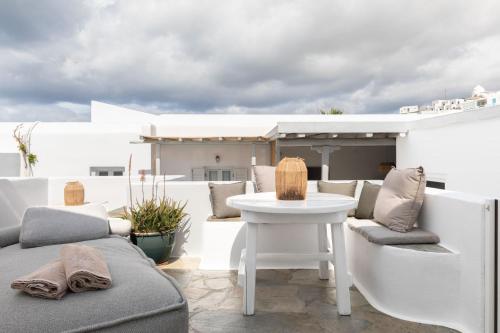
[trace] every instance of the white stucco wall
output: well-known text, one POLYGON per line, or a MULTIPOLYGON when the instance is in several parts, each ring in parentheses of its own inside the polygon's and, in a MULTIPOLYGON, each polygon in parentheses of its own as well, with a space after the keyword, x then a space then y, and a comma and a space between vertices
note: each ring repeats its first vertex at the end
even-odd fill
MULTIPOLYGON (((161 173, 183 175, 186 177, 182 180, 191 180, 191 168, 214 167, 225 167, 246 168, 250 171, 251 165, 252 148, 251 144, 181 144, 171 145, 161 145, 161 173), (216 164, 215 157, 218 154, 221 158, 220 162, 216 164)), ((258 165, 270 165, 270 146, 267 144, 256 144, 256 157, 258 165)))
MULTIPOLYGON (((131 141, 138 141, 142 126, 133 124, 116 126, 111 124, 75 123, 40 123, 33 132, 32 139, 32 150, 38 157, 39 161, 34 170, 35 176, 88 176, 90 166, 122 166, 127 168, 129 155, 133 153, 134 159, 133 168, 134 174, 139 169, 150 169, 150 146, 143 144, 130 144, 131 141)), ((17 147, 12 135, 16 123, 0 123, 0 152, 4 153, 11 152, 17 152, 17 147)), ((31 125, 26 123, 26 127, 31 125)))
POLYGON ((465 114, 451 116, 447 119, 443 118, 441 122, 419 124, 409 131, 407 137, 397 139, 397 164, 399 168, 411 167, 423 165, 430 180, 445 181, 446 189, 473 193, 500 198, 500 192, 500 123, 500 108, 492 108, 479 111, 471 111, 465 114))

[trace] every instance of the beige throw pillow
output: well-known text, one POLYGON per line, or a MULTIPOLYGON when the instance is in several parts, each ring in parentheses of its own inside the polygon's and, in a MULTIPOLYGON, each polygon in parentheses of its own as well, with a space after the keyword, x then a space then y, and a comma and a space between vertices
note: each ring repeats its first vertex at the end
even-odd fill
MULTIPOLYGON (((327 193, 337 194, 346 196, 355 197, 355 192, 357 184, 357 181, 355 181, 344 183, 335 183, 322 181, 318 181, 318 192, 327 193)), ((355 210, 353 209, 348 212, 348 216, 355 216, 355 210)))
POLYGON ((358 219, 373 219, 373 214, 375 205, 377 198, 381 185, 374 184, 367 181, 365 181, 360 195, 358 206, 355 213, 355 217, 358 219))
POLYGON ((212 208, 213 216, 220 218, 239 217, 241 214, 240 210, 227 206, 226 201, 228 197, 236 195, 245 194, 245 190, 246 186, 245 182, 236 182, 238 183, 226 184, 222 184, 208 183, 210 191, 210 199, 212 208))
POLYGON ((426 178, 423 167, 400 170, 393 168, 387 175, 377 197, 374 210, 374 220, 380 223, 395 231, 406 232, 412 229, 416 222, 423 203, 426 184, 426 178))
POLYGON ((253 166, 253 170, 255 177, 256 192, 275 192, 275 171, 276 167, 272 166, 253 166))

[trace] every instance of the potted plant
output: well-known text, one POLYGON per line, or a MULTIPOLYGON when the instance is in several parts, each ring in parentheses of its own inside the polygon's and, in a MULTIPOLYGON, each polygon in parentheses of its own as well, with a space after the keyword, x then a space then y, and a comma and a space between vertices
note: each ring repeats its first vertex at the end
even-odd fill
POLYGON ((130 173, 131 165, 131 157, 129 163, 129 176, 130 206, 126 208, 124 217, 132 222, 132 229, 131 238, 132 242, 143 250, 147 256, 153 259, 157 264, 169 260, 175 243, 176 232, 184 226, 188 215, 185 211, 186 203, 182 203, 166 197, 165 190, 166 179, 163 176, 164 189, 162 198, 158 196, 158 187, 155 183, 155 177, 153 177, 152 194, 152 199, 144 199, 144 185, 145 177, 141 177, 142 191, 143 196, 142 201, 137 200, 133 204, 132 195, 132 190, 130 173))

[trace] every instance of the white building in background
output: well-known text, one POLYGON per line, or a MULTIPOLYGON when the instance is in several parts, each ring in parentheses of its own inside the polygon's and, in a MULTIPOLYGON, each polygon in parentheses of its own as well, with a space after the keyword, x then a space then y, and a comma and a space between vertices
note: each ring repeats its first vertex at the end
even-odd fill
POLYGON ((432 102, 432 109, 434 112, 453 111, 459 111, 463 110, 462 106, 465 101, 465 99, 449 99, 447 100, 436 100, 432 102))
POLYGON ((478 85, 473 89, 472 96, 468 99, 466 101, 463 108, 465 110, 471 110, 483 107, 490 107, 495 106, 500 104, 500 91, 492 92, 485 90, 482 86, 478 85))
POLYGON ((411 105, 409 106, 404 106, 400 108, 400 114, 402 114, 415 113, 419 111, 419 106, 417 105, 411 105))
POLYGON ((417 113, 443 113, 465 111, 473 110, 478 108, 495 106, 500 104, 500 91, 494 92, 486 91, 482 86, 478 85, 472 91, 471 97, 464 99, 463 98, 447 99, 434 100, 431 105, 415 106, 417 105, 409 106, 404 106, 400 108, 400 114, 417 113))

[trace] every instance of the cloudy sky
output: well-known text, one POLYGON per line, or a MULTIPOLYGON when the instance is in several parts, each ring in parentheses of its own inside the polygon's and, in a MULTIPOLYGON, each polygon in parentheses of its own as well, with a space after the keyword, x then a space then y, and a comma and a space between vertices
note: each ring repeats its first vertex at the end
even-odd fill
POLYGON ((401 105, 427 103, 437 98, 469 96, 476 83, 493 90, 500 90, 500 1, 421 1, 397 0, 389 1, 275 0, 229 1, 177 0, 125 1, 7 0, 0 3, 0 121, 59 120, 89 120, 89 101, 97 100, 153 112, 317 113, 319 108, 338 107, 349 113, 394 113, 401 105))

